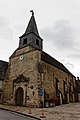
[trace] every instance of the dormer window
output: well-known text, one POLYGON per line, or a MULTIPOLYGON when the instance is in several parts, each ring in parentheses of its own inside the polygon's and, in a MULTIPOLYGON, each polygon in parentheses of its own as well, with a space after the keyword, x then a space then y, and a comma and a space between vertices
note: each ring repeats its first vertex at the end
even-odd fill
POLYGON ((25 38, 23 42, 23 45, 27 44, 27 38, 25 38))
POLYGON ((36 39, 36 45, 39 46, 39 40, 36 39))

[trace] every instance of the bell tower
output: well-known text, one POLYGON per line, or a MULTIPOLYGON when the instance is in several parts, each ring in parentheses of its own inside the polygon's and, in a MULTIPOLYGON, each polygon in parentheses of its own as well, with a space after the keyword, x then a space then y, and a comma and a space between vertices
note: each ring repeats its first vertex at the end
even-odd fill
POLYGON ((28 46, 32 46, 37 49, 42 50, 43 48, 43 40, 39 35, 36 23, 33 10, 29 11, 33 14, 32 15, 29 22, 25 32, 21 37, 20 35, 19 48, 22 48, 28 46))

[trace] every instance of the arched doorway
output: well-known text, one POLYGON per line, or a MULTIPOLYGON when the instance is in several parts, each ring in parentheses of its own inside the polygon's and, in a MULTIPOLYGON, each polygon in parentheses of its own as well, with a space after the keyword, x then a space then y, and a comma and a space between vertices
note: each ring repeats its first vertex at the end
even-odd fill
POLYGON ((23 88, 19 87, 16 92, 15 98, 15 102, 17 106, 22 106, 23 104, 23 99, 24 93, 23 88))

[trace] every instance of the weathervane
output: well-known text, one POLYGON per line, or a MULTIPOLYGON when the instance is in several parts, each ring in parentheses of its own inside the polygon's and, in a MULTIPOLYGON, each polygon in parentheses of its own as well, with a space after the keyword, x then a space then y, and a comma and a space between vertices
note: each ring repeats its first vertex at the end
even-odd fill
POLYGON ((29 11, 33 14, 31 15, 34 16, 34 14, 33 10, 31 10, 29 11))

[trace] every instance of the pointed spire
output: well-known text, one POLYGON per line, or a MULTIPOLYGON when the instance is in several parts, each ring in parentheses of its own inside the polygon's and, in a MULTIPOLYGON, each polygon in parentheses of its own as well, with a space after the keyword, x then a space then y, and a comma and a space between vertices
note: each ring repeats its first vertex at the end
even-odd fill
POLYGON ((19 47, 20 48, 21 48, 27 45, 27 46, 30 45, 37 49, 38 49, 42 50, 43 42, 42 43, 43 40, 39 35, 36 23, 33 10, 29 11, 33 14, 32 15, 29 22, 25 32, 22 36, 18 37, 20 38, 19 47))
POLYGON ((36 34, 38 37, 39 35, 36 23, 33 10, 29 11, 33 14, 32 15, 29 22, 26 30, 24 34, 25 35, 26 35, 32 32, 36 34))

